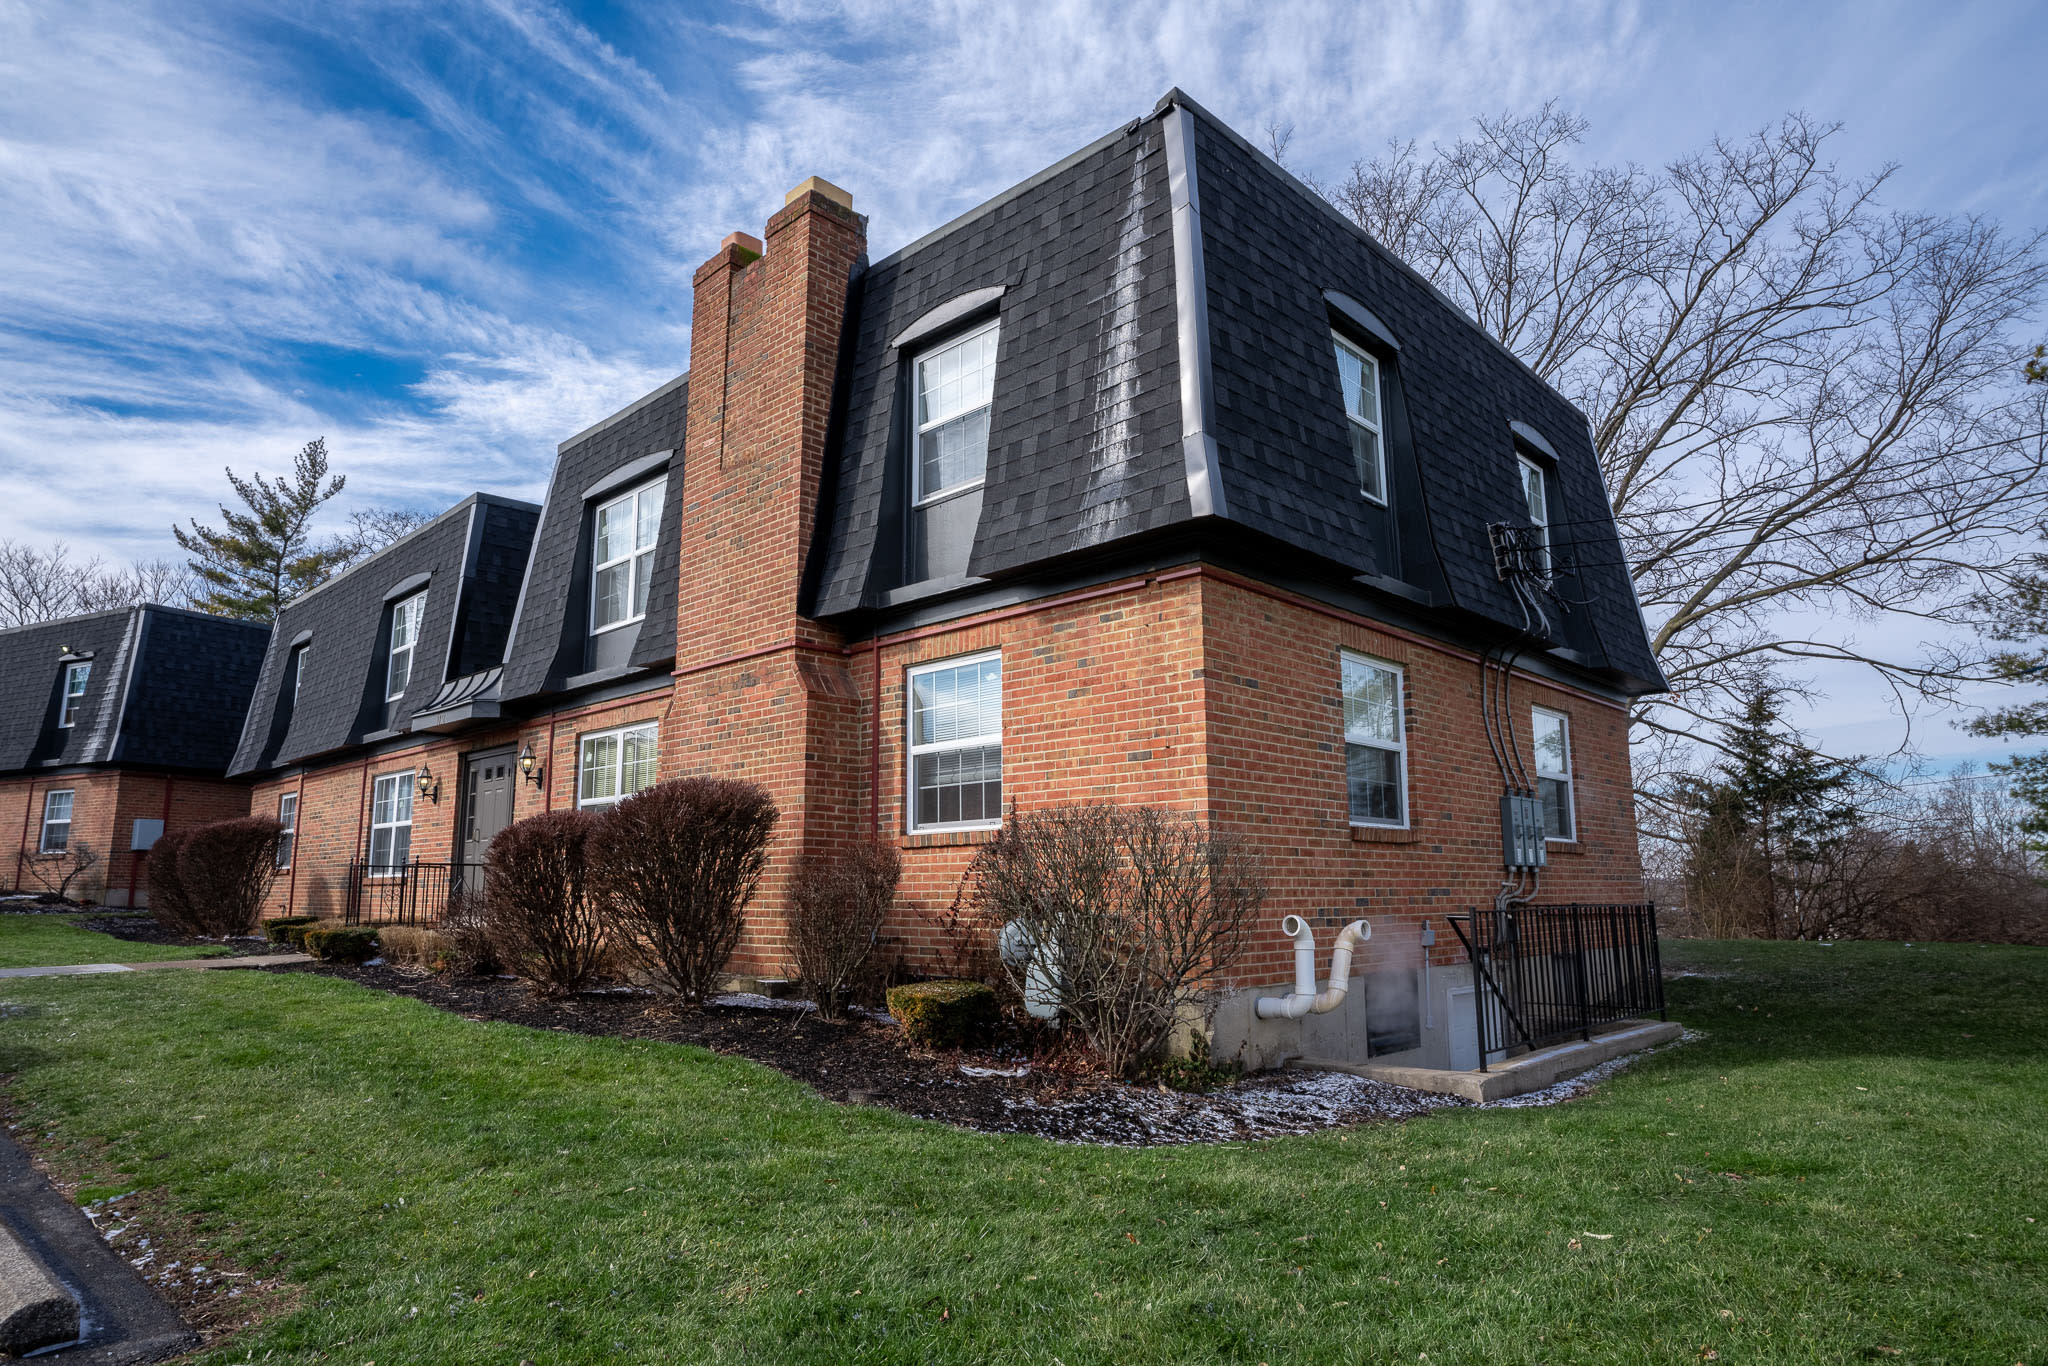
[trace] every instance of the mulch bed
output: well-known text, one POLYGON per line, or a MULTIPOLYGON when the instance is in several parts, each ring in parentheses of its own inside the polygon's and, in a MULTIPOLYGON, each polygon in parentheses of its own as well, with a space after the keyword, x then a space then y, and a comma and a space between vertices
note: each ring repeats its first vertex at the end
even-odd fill
POLYGON ((194 949, 226 947, 233 956, 252 956, 277 953, 283 950, 261 938, 219 940, 194 937, 177 934, 162 927, 145 911, 128 911, 103 908, 70 908, 74 925, 84 929, 106 934, 130 942, 160 946, 189 947, 194 949))
POLYGON ((1030 1134, 1065 1142, 1144 1145, 1268 1138, 1378 1120, 1409 1118, 1461 1102, 1344 1074, 1307 1072, 1263 1074, 1203 1095, 1088 1077, 1070 1055, 1032 1059, 1015 1043, 991 1053, 921 1053, 908 1048, 894 1023, 861 1017, 838 1023, 821 1021, 802 1003, 730 996, 696 1011, 666 1008, 644 993, 613 990, 551 1000, 535 996, 524 984, 503 978, 422 976, 379 964, 359 966, 316 964, 267 969, 341 977, 464 1016, 572 1033, 693 1044, 767 1065, 810 1085, 831 1100, 883 1105, 905 1113, 986 1132, 1030 1134))

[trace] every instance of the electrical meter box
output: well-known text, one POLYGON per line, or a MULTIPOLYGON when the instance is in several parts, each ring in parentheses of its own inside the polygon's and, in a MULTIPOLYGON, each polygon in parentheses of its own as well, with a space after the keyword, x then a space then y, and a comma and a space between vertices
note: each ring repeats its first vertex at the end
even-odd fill
POLYGON ((1511 870, 1547 867, 1547 855, 1541 799, 1537 796, 1509 794, 1501 797, 1501 815, 1504 865, 1511 870))

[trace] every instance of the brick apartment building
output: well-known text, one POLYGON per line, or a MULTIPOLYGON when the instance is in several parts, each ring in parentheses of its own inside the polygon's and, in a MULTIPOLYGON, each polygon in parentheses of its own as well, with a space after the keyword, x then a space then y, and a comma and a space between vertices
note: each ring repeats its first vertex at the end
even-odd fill
MULTIPOLYGON (((1325 937, 1360 915, 1375 927, 1360 960, 1367 988, 1325 1017, 1258 1021, 1247 989, 1218 1012, 1216 1049, 1259 1062, 1293 1053, 1442 1061, 1456 1050, 1444 1024, 1469 975, 1441 917, 1513 894, 1549 902, 1641 901, 1627 743, 1629 698, 1663 686, 1625 570, 1584 417, 1355 226, 1176 90, 1143 117, 895 253, 872 261, 850 195, 821 180, 799 185, 757 238, 735 231, 694 276, 691 371, 562 444, 542 509, 481 494, 287 609, 276 626, 231 773, 295 831, 277 910, 376 913, 439 905, 505 823, 548 808, 600 805, 661 778, 718 772, 762 782, 783 810, 775 857, 735 969, 778 973, 783 882, 798 852, 879 837, 903 848, 906 874, 894 935, 914 963, 938 961, 937 918, 1004 811, 1081 800, 1165 803, 1252 836, 1271 874, 1270 916, 1298 912, 1325 937), (1503 793, 1524 792, 1521 842, 1503 836, 1503 793)), ((1273 932, 1238 972, 1248 989, 1288 981, 1291 945, 1273 932)))
POLYGON ((27 893, 55 891, 69 875, 72 898, 128 907, 147 904, 146 851, 166 831, 247 814, 247 787, 222 777, 235 746, 267 641, 267 627, 168 607, 143 605, 0 631, 0 827, 15 846, 0 867, 0 886, 27 893))

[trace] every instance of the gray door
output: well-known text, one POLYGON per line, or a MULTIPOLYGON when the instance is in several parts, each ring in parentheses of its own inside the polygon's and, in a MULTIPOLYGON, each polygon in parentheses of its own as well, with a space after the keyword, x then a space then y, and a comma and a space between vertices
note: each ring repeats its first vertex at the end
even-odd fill
POLYGON ((467 756, 464 775, 462 819, 460 831, 460 858, 465 866, 462 880, 466 891, 481 891, 482 868, 491 839, 512 822, 515 775, 513 750, 506 749, 467 756))

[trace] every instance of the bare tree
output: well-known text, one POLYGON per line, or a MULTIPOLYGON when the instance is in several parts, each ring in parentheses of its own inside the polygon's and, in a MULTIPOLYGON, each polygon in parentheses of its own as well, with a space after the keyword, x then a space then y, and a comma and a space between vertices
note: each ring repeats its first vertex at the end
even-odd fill
POLYGON ((91 885, 90 876, 104 861, 99 851, 83 840, 74 839, 63 853, 31 855, 27 863, 28 870, 47 890, 48 895, 58 901, 69 902, 72 883, 86 879, 80 888, 91 885))
MULTIPOLYGON (((1411 142, 1356 164, 1330 198, 1585 411, 1656 655, 1674 691, 1637 708, 1639 779, 1650 796, 1669 772, 1759 688, 1809 660, 1866 665, 1901 695, 1940 698, 1985 672, 1983 659, 1940 648, 1889 654, 1859 644, 1856 623, 1899 614, 1939 627, 1974 624, 1973 595, 1998 591, 2018 566, 2020 536, 2040 521, 2048 495, 2048 395, 2021 382, 2019 333, 2048 292, 2042 235, 2012 237, 1984 219, 1886 211, 1878 200, 1891 169, 1850 179, 1827 158, 1835 127, 1796 114, 1743 140, 1722 140, 1657 170, 1575 164, 1584 122, 1549 105, 1533 115, 1478 120, 1474 135, 1421 155, 1411 142)), ((1595 512, 1554 530, 1562 564, 1590 567, 1603 559, 1595 512)))
POLYGON ((137 561, 125 568, 111 567, 101 557, 75 558, 66 543, 58 541, 45 548, 11 540, 0 540, 0 627, 28 625, 88 612, 148 603, 183 606, 190 602, 191 576, 183 567, 167 559, 137 561))
POLYGON ((433 514, 405 508, 358 510, 350 515, 350 530, 341 536, 340 544, 345 546, 349 564, 375 553, 419 530, 433 520, 433 514))

